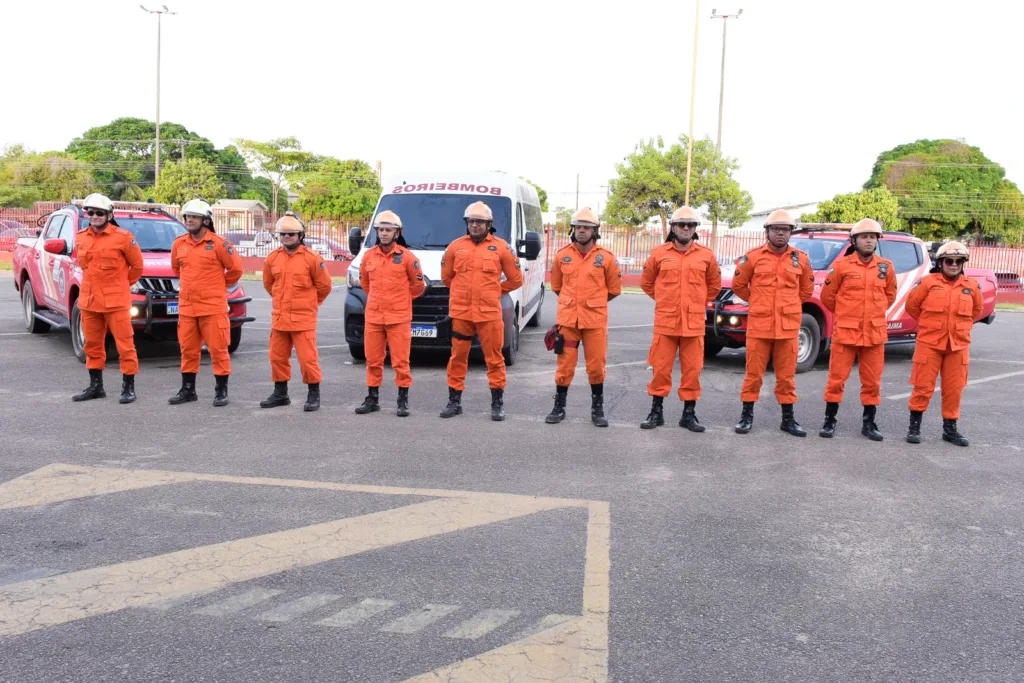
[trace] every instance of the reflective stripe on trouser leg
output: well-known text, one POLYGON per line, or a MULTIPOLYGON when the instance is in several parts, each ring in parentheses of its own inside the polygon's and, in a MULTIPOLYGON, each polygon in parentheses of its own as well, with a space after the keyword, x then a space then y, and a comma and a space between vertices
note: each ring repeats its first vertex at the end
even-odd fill
POLYGON ((395 373, 395 385, 400 388, 408 388, 412 386, 412 379, 409 362, 411 346, 411 323, 400 323, 386 326, 387 347, 390 351, 391 365, 395 373))
POLYGON ((969 361, 969 350, 966 348, 959 351, 950 351, 945 353, 942 359, 941 379, 942 393, 942 415, 944 419, 959 419, 962 393, 968 379, 969 361))
POLYGON ((681 401, 698 401, 701 395, 700 374, 704 365, 704 336, 679 337, 679 353, 681 372, 681 380, 678 392, 681 401))
POLYGON ((831 345, 828 378, 823 397, 826 402, 838 403, 842 402, 845 389, 845 384, 849 377, 858 352, 858 347, 834 343, 831 345))
POLYGON ((884 369, 885 355, 884 344, 870 346, 858 347, 859 374, 861 383, 861 403, 866 406, 873 405, 878 406, 881 402, 881 380, 884 369))
POLYGON ((936 380, 942 365, 942 352, 936 349, 917 344, 914 353, 910 383, 913 387, 912 393, 908 403, 908 409, 912 411, 925 412, 935 391, 936 380))
POLYGON ((366 323, 364 327, 364 351, 366 359, 366 383, 368 387, 380 387, 383 380, 383 369, 386 352, 387 334, 385 325, 377 323, 366 323))
POLYGON ((269 357, 271 368, 271 378, 273 382, 288 382, 291 378, 291 357, 293 342, 291 332, 271 329, 269 341, 269 357))
POLYGON ((487 375, 490 389, 504 389, 506 385, 506 371, 504 359, 502 354, 504 327, 503 320, 498 320, 476 323, 477 336, 479 337, 487 366, 487 375))
POLYGON ((106 324, 114 339, 119 355, 121 372, 125 375, 136 375, 138 371, 138 357, 134 342, 134 331, 131 324, 131 316, 128 310, 106 313, 106 324))
POLYGON ((741 402, 754 402, 758 400, 763 381, 763 377, 770 357, 775 340, 752 338, 746 338, 746 370, 741 392, 741 402))
POLYGON ((797 402, 795 379, 799 341, 796 337, 792 339, 778 339, 774 340, 772 351, 772 360, 775 376, 775 395, 779 404, 793 404, 797 402))
POLYGON ((458 391, 464 390, 464 383, 468 368, 468 357, 476 327, 471 321, 459 319, 452 319, 452 353, 447 368, 447 382, 449 387, 458 391), (461 339, 453 334, 457 333, 467 338, 461 339))
POLYGON ((180 367, 182 373, 198 373, 200 364, 202 343, 199 328, 199 319, 193 316, 179 315, 177 330, 177 335, 180 347, 181 359, 180 367))
POLYGON ((647 386, 648 395, 663 397, 667 396, 672 387, 672 372, 676 356, 680 347, 680 337, 654 333, 648 355, 647 361, 652 370, 652 378, 647 386))
POLYGON ((81 310, 80 313, 83 333, 85 338, 84 345, 84 350, 86 357, 86 367, 91 370, 104 368, 106 360, 105 341, 107 330, 106 313, 81 310))

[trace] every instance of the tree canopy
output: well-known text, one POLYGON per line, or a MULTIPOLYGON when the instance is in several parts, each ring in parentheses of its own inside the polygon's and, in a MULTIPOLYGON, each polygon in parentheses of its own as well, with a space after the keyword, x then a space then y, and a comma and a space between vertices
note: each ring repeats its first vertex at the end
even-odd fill
POLYGON ((519 177, 537 190, 541 211, 544 212, 548 211, 548 196, 546 191, 534 182, 521 176, 519 177))
MULTIPOLYGON (((641 142, 616 168, 618 177, 610 181, 610 198, 604 214, 608 219, 630 225, 639 225, 656 215, 661 217, 663 232, 667 232, 667 218, 675 208, 685 203, 686 167, 688 137, 680 136, 679 141, 666 148, 661 137, 641 142)), ((723 156, 708 138, 694 143, 691 170, 690 207, 703 208, 713 221, 736 225, 744 222, 753 206, 749 193, 742 189, 732 175, 739 166, 735 159, 723 156)))
POLYGON ((1024 227, 1024 198, 1015 184, 1006 179, 1003 167, 991 161, 977 148, 958 140, 943 139, 939 140, 922 140, 898 146, 879 155, 864 189, 886 188, 898 199, 901 218, 917 236, 924 238, 949 238, 973 233, 976 237, 1003 238, 1017 235, 1024 227))
POLYGON ((852 224, 864 218, 871 218, 881 223, 886 230, 901 230, 903 225, 899 215, 899 202, 885 187, 881 187, 856 193, 839 194, 829 200, 819 204, 815 213, 805 214, 800 217, 801 222, 822 223, 839 223, 852 224))
POLYGON ((0 158, 0 206, 30 208, 36 201, 51 200, 69 201, 76 196, 83 197, 91 191, 93 180, 85 165, 64 152, 51 152, 37 153, 25 150, 20 144, 6 148, 0 158))
POLYGON ((315 159, 315 155, 302 150, 302 145, 296 137, 276 138, 266 142, 243 139, 234 140, 239 152, 246 160, 253 174, 267 178, 271 181, 273 188, 271 207, 274 214, 278 213, 280 191, 290 175, 308 170, 311 164, 315 159))
POLYGON ((190 158, 183 161, 169 164, 162 169, 160 187, 152 190, 155 200, 160 203, 181 205, 194 198, 200 198, 212 203, 224 196, 224 186, 217 177, 213 167, 201 158, 190 158))
POLYGON ((317 156, 308 165, 307 169, 289 174, 289 182, 299 197, 292 208, 308 218, 330 216, 367 216, 371 214, 381 193, 381 187, 376 173, 368 163, 358 160, 341 160, 327 156, 317 156))

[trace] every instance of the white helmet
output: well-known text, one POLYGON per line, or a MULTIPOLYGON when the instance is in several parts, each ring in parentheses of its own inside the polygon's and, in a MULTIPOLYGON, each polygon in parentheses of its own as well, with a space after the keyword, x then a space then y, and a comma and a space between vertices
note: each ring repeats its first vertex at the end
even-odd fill
POLYGON ((112 201, 107 197, 100 193, 93 193, 88 195, 83 202, 83 208, 86 209, 90 208, 102 210, 108 213, 112 213, 114 209, 112 201))
POLYGON ((181 211, 181 216, 186 216, 190 215, 210 218, 212 221, 213 214, 211 205, 202 199, 193 199, 184 204, 181 211))

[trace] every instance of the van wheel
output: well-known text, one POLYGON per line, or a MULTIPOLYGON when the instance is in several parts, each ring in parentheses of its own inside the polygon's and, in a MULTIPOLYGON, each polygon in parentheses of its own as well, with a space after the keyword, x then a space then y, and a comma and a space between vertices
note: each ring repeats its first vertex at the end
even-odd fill
POLYGON ((519 326, 517 320, 513 325, 512 337, 511 337, 509 345, 502 350, 506 367, 507 366, 513 366, 516 362, 519 346, 519 326))
POLYGON ((234 353, 240 345, 242 328, 243 327, 239 326, 230 328, 230 337, 228 349, 229 354, 234 353))
POLYGON ((541 319, 541 315, 544 299, 546 292, 545 288, 542 286, 541 300, 534 315, 526 322, 526 327, 533 328, 539 327, 541 319))
POLYGON ((26 279, 22 287, 22 298, 24 317, 24 323, 28 332, 36 334, 46 332, 50 330, 49 324, 35 317, 37 307, 33 289, 30 280, 26 279))
POLYGON ((820 328, 817 321, 811 314, 803 313, 798 338, 797 367, 797 373, 802 373, 812 369, 819 355, 821 347, 821 337, 820 328))
POLYGON ((365 361, 365 349, 363 345, 349 344, 350 353, 353 358, 358 361, 365 361))

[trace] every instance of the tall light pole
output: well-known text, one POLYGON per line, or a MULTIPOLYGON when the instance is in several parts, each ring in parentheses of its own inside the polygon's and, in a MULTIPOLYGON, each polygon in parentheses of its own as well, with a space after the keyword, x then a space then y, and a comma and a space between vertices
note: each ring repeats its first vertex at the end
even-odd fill
POLYGON ((724 99, 724 80, 726 45, 726 37, 727 21, 730 17, 738 19, 744 10, 740 9, 736 14, 726 14, 718 15, 717 10, 712 9, 712 19, 718 18, 723 19, 723 35, 722 54, 721 71, 720 94, 719 109, 718 128, 716 146, 716 150, 721 151, 722 116, 724 99))
POLYGON ((148 10, 145 6, 140 4, 141 9, 151 14, 156 14, 158 18, 157 62, 156 83, 156 128, 154 182, 154 187, 159 188, 160 135, 160 68, 161 46, 161 24, 162 14, 176 14, 176 12, 171 12, 166 5, 162 5, 162 9, 154 10, 148 10))
POLYGON ((691 84, 689 132, 686 178, 685 199, 685 205, 689 207, 690 185, 691 169, 692 165, 693 131, 695 90, 698 38, 700 10, 700 0, 696 0, 696 14, 694 36, 693 64, 691 78, 691 84))

